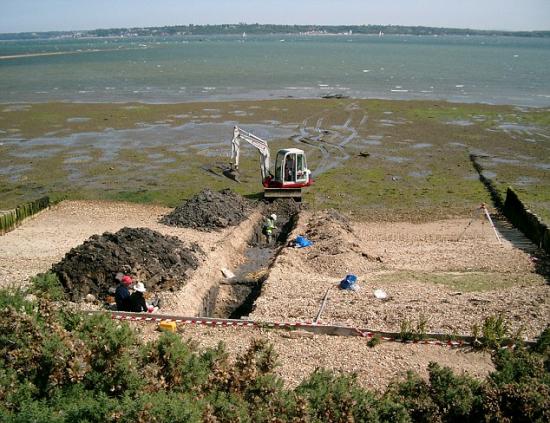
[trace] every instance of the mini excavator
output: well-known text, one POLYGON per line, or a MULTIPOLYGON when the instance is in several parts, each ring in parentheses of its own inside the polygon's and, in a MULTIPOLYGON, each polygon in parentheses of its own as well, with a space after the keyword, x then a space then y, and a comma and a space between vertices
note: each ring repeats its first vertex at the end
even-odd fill
POLYGON ((313 183, 310 170, 307 167, 306 156, 303 150, 295 148, 290 148, 282 149, 277 152, 275 161, 274 174, 270 173, 270 152, 266 141, 236 126, 235 126, 232 140, 231 161, 230 168, 225 172, 227 176, 239 182, 239 171, 240 145, 241 141, 245 141, 255 147, 258 151, 260 155, 260 167, 262 184, 264 188, 264 197, 269 199, 280 198, 293 198, 300 202, 302 198, 302 188, 309 186, 313 183))

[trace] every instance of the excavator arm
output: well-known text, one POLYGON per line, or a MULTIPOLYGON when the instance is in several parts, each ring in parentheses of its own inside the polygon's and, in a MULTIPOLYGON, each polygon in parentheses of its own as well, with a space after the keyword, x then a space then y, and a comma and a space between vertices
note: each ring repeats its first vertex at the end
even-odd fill
POLYGON ((233 170, 238 173, 240 154, 240 144, 241 140, 246 141, 257 149, 260 155, 260 166, 262 179, 262 183, 270 174, 270 154, 267 142, 264 140, 248 132, 243 130, 237 126, 235 126, 232 142, 231 157, 231 165, 233 170))

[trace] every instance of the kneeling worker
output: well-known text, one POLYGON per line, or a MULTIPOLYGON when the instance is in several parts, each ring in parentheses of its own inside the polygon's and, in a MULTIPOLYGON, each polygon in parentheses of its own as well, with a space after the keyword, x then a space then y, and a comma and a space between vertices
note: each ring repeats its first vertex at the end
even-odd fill
POLYGON ((115 295, 116 306, 118 311, 131 311, 130 294, 128 288, 132 283, 131 276, 125 275, 120 278, 120 282, 116 288, 115 295))

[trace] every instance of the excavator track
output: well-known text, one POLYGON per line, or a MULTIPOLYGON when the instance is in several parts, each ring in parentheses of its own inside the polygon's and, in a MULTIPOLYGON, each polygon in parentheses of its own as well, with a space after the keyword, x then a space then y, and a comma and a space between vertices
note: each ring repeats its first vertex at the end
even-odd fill
POLYGON ((270 199, 281 198, 293 198, 298 201, 302 201, 302 188, 264 188, 264 198, 270 199))

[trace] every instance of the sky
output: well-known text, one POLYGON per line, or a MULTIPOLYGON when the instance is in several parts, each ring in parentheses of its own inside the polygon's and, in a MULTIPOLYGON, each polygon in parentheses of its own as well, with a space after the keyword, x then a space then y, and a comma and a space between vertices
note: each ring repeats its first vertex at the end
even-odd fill
POLYGON ((359 25, 368 24, 426 26, 505 30, 550 30, 550 0, 92 0, 0 0, 0 33, 76 30, 123 27, 140 27, 191 24, 250 23, 341 25, 359 25))

